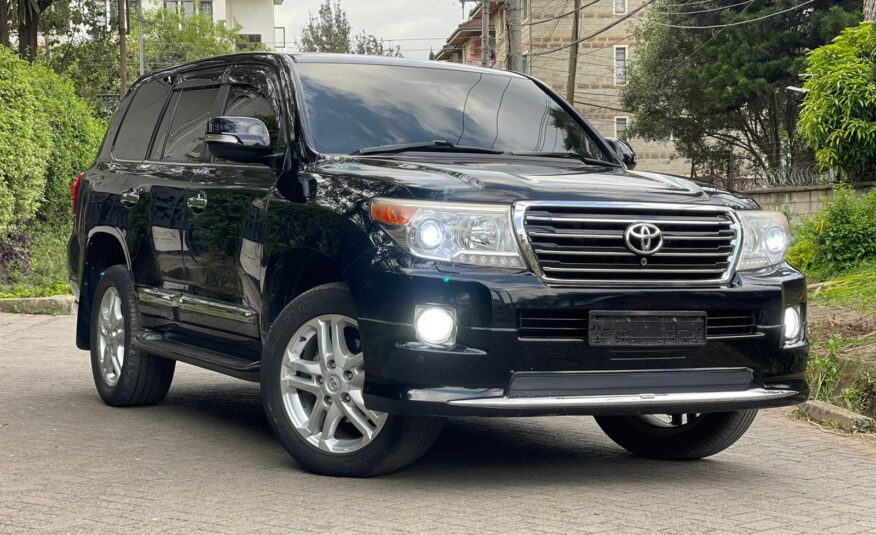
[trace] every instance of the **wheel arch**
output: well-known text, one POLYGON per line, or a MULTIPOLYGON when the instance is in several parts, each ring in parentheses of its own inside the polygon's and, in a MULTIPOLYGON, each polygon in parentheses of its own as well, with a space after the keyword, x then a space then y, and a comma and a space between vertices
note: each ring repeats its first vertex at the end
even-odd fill
POLYGON ((90 329, 92 296, 97 283, 105 270, 109 267, 115 265, 125 265, 130 271, 131 261, 124 237, 120 231, 112 227, 102 227, 95 227, 89 231, 80 268, 80 283, 79 300, 77 312, 77 320, 76 343, 78 348, 86 350, 90 349, 90 329))
POLYGON ((270 258, 265 276, 263 311, 261 327, 265 337, 274 321, 286 305, 304 292, 321 285, 336 282, 346 282, 343 265, 325 253, 314 249, 298 248, 287 250, 270 258))

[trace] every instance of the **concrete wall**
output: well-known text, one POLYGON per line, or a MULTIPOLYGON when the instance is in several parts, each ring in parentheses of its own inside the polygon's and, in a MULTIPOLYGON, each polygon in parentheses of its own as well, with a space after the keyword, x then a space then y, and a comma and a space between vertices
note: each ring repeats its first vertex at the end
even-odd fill
MULTIPOLYGON (((796 216, 808 216, 816 213, 824 207, 825 203, 833 194, 833 186, 829 185, 821 186, 789 187, 773 188, 749 192, 743 192, 743 194, 757 201, 764 210, 781 211, 788 210, 796 216)), ((855 188, 860 194, 876 189, 876 181, 859 183, 855 188)))

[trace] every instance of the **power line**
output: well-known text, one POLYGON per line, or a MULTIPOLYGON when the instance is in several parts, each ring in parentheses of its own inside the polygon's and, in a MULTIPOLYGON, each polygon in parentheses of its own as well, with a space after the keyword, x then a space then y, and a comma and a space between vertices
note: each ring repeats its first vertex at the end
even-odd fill
POLYGON ((563 18, 570 15, 574 14, 584 9, 597 3, 602 0, 594 0, 587 4, 583 5, 578 8, 554 17, 538 21, 528 23, 525 25, 532 26, 537 25, 563 18))
POLYGON ((673 12, 663 11, 659 11, 660 14, 669 15, 686 15, 706 13, 710 12, 719 11, 751 3, 756 0, 747 0, 739 3, 724 6, 720 6, 712 8, 695 11, 679 11, 673 12))
POLYGON ((798 5, 781 11, 778 11, 758 18, 718 25, 698 26, 676 25, 654 21, 653 24, 670 28, 683 29, 710 29, 723 28, 742 25, 757 22, 782 14, 801 9, 803 7, 816 1, 814 0, 808 0, 798 5))

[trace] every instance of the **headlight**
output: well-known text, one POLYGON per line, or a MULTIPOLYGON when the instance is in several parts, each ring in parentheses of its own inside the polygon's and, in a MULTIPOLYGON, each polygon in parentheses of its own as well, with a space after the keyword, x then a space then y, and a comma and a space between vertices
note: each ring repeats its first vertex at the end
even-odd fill
POLYGON ((511 268, 521 268, 525 266, 512 230, 510 206, 382 199, 373 199, 371 206, 371 214, 400 246, 418 257, 475 265, 511 268))
POLYGON ((742 224, 743 233, 742 240, 742 251, 738 267, 739 270, 752 270, 775 266, 783 261, 787 250, 790 230, 788 222, 783 214, 776 212, 754 211, 738 211, 737 214, 742 224))

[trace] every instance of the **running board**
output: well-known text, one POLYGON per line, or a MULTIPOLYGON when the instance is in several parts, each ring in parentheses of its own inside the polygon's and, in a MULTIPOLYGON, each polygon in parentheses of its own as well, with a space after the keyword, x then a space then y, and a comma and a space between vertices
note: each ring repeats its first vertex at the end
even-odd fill
POLYGON ((166 339, 162 334, 152 331, 147 331, 133 340, 133 345, 144 352, 165 358, 179 361, 248 381, 259 382, 260 361, 254 361, 244 358, 232 356, 176 341, 166 339))

